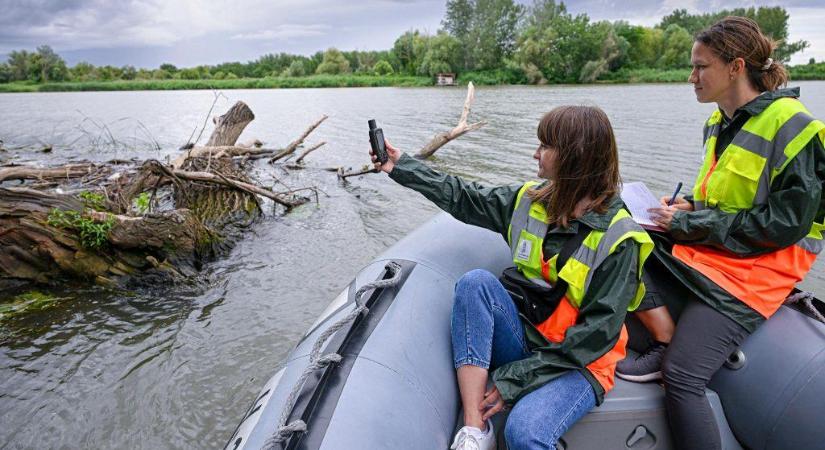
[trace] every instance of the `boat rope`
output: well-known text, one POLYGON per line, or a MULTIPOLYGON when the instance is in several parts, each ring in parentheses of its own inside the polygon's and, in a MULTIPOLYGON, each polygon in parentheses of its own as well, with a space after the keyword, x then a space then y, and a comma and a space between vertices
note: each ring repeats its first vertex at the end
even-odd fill
POLYGON ((386 264, 386 269, 393 274, 390 278, 375 281, 364 285, 358 289, 355 295, 355 308, 347 315, 329 327, 317 338, 309 355, 309 363, 294 385, 288 396, 283 409, 275 432, 265 442, 263 448, 267 450, 278 450, 293 433, 306 431, 307 427, 305 422, 299 419, 287 424, 287 422, 305 382, 313 372, 330 364, 340 362, 342 358, 340 354, 332 353, 321 356, 322 349, 327 340, 342 328, 360 315, 369 311, 362 300, 363 294, 372 289, 381 289, 393 286, 399 282, 402 270, 400 265, 392 261, 386 264))
POLYGON ((806 311, 816 319, 825 324, 825 317, 813 304, 815 297, 812 292, 800 291, 789 296, 784 303, 789 305, 796 304, 806 311))

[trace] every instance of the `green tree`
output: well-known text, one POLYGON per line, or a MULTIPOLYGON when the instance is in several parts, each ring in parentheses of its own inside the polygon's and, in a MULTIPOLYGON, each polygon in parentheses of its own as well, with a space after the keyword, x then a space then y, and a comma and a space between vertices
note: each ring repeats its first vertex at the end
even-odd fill
MULTIPOLYGON (((526 27, 520 38, 515 58, 524 67, 536 66, 542 72, 547 80, 555 82, 578 82, 582 71, 587 62, 600 60, 605 37, 605 26, 595 27, 591 26, 588 17, 583 14, 573 17, 562 3, 557 4, 552 0, 535 1, 528 14, 526 27)), ((594 72, 596 63, 594 62, 589 69, 594 72)))
POLYGON ((12 81, 12 72, 11 67, 6 63, 0 63, 0 83, 7 83, 12 81))
POLYGON ((166 70, 164 69, 160 69, 160 68, 152 71, 152 78, 157 80, 170 79, 172 78, 172 74, 166 70))
POLYGON ((789 16, 786 10, 780 6, 775 7, 741 8, 702 14, 692 15, 683 9, 676 10, 669 15, 664 17, 657 27, 665 30, 671 25, 678 25, 683 28, 692 36, 726 16, 741 16, 753 19, 759 26, 762 32, 778 43, 773 58, 785 62, 789 61, 793 54, 803 50, 809 46, 809 42, 802 40, 792 42, 788 41, 788 24, 789 16))
POLYGON ((470 51, 472 44, 471 31, 472 33, 475 1, 471 0, 448 0, 446 4, 446 11, 442 24, 447 32, 460 41, 462 53, 462 67, 467 68, 472 67, 472 52, 470 51))
POLYGON ((349 62, 340 51, 335 48, 329 48, 323 55, 323 59, 320 65, 316 68, 316 73, 321 74, 343 74, 350 73, 350 66, 349 62))
POLYGON ((375 64, 373 69, 375 74, 381 76, 385 76, 392 75, 394 72, 392 67, 390 63, 385 60, 381 60, 375 64))
POLYGON ((426 40, 427 48, 421 60, 421 63, 418 69, 418 74, 433 76, 440 73, 456 72, 460 66, 461 54, 461 44, 458 39, 444 32, 439 32, 437 35, 430 37, 426 40))
POLYGON ((584 64, 579 74, 579 81, 584 82, 594 82, 602 75, 610 71, 614 71, 618 69, 625 63, 630 45, 625 38, 619 35, 613 25, 608 22, 604 21, 591 25, 589 34, 600 39, 602 43, 598 58, 591 60, 584 64))
POLYGON ((130 65, 126 65, 121 68, 121 79, 126 80, 134 80, 137 76, 137 71, 135 67, 130 65))
POLYGON ((97 78, 97 72, 95 66, 85 61, 79 62, 69 69, 69 79, 76 81, 88 81, 93 80, 97 78))
POLYGON ((24 49, 19 51, 11 51, 8 58, 8 64, 10 68, 12 79, 12 81, 20 81, 28 79, 29 71, 30 55, 33 55, 24 49))
POLYGON ((657 66, 665 69, 684 68, 690 66, 690 54, 693 43, 691 35, 683 28, 676 24, 670 24, 664 32, 663 37, 664 46, 663 51, 658 61, 657 66))
POLYGON ((169 63, 164 63, 159 66, 159 69, 163 70, 170 74, 174 74, 174 73, 178 72, 178 68, 174 65, 169 63))
POLYGON ((300 77, 306 74, 305 68, 303 62, 297 59, 292 61, 292 63, 283 71, 282 76, 291 77, 300 77))
POLYGON ((201 78, 200 71, 196 68, 185 68, 180 70, 179 70, 178 74, 180 79, 191 80, 196 80, 201 78))
POLYGON ((28 68, 29 74, 28 78, 34 81, 40 82, 59 81, 63 81, 68 78, 68 69, 64 60, 47 45, 44 45, 37 48, 36 52, 29 55, 29 59, 28 68))
POLYGON ((422 36, 418 30, 410 30, 401 35, 394 43, 392 52, 399 62, 399 72, 409 75, 416 75, 427 46, 426 37, 422 36))
POLYGON ((524 7, 510 0, 448 0, 446 14, 442 23, 447 31, 461 43, 461 49, 464 56, 463 66, 467 69, 490 69, 503 67, 504 59, 511 55, 515 49, 521 20, 524 15, 524 7))

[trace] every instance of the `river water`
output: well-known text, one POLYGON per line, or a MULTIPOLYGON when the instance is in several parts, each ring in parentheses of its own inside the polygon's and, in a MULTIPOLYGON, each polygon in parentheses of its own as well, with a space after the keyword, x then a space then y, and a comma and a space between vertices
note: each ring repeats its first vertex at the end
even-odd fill
MULTIPOLYGON (((364 264, 433 215, 437 209, 416 193, 396 185, 383 174, 372 174, 343 183, 322 168, 333 166, 359 167, 368 162, 367 120, 374 117, 395 146, 414 153, 435 134, 456 124, 466 92, 463 88, 350 88, 303 90, 231 90, 218 95, 213 115, 222 113, 238 100, 246 101, 256 116, 239 141, 258 139, 273 147, 283 147, 323 114, 331 116, 306 142, 327 141, 327 145, 307 158, 308 170, 288 171, 259 163, 255 174, 266 184, 276 180, 292 188, 315 186, 323 191, 318 203, 305 205, 286 215, 271 207, 226 256, 210 263, 189 283, 134 291, 76 287, 44 291, 62 298, 56 306, 0 324, 0 448, 217 448, 224 445, 264 382, 326 305, 364 264)), ((623 180, 644 180, 657 195, 670 194, 678 180, 690 188, 702 157, 701 125, 714 106, 697 104, 689 84, 654 85, 519 87, 477 88, 471 120, 487 120, 487 126, 446 145, 430 163, 434 168, 488 184, 518 183, 535 176, 535 129, 541 114, 560 104, 588 104, 603 107, 613 123, 619 146, 623 180)), ((7 151, 0 153, 0 162, 32 162, 51 164, 87 159, 103 161, 115 158, 163 158, 173 154, 203 122, 216 94, 209 91, 0 94, 0 136, 7 151), (38 153, 43 144, 54 145, 51 154, 38 153)), ((801 82, 802 99, 815 116, 825 117, 825 82, 801 82)), ((801 287, 824 294, 825 280, 820 259, 801 287)), ((210 122, 201 141, 212 131, 210 122)))

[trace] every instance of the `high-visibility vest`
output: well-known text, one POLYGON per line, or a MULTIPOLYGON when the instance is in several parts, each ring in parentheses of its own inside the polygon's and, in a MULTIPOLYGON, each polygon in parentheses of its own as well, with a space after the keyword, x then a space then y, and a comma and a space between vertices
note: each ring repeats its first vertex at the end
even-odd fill
MULTIPOLYGON (((704 128, 705 159, 696 179, 693 192, 695 209, 716 208, 733 213, 767 203, 772 182, 813 138, 820 138, 825 144, 825 124, 814 118, 801 102, 793 98, 780 98, 771 103, 763 112, 748 119, 716 161, 716 143, 721 129, 722 115, 718 110, 711 115, 704 128)), ((764 255, 753 257, 741 257, 726 251, 702 246, 674 245, 672 254, 701 273, 765 317, 770 317, 781 305, 796 283, 800 281, 809 270, 817 255, 825 245, 822 234, 825 224, 814 222, 806 236, 792 246, 764 255)))
MULTIPOLYGON (((546 210, 539 202, 532 202, 525 193, 539 183, 529 181, 519 190, 508 232, 508 242, 511 248, 514 263, 523 275, 537 285, 550 287, 560 278, 568 283, 566 294, 550 317, 535 327, 550 341, 558 343, 563 341, 567 329, 576 323, 581 302, 591 282, 593 274, 600 264, 625 240, 632 239, 640 244, 638 267, 639 287, 628 308, 630 312, 637 308, 645 292, 644 285, 641 281, 642 268, 654 245, 651 239, 623 207, 612 218, 607 231, 591 230, 560 270, 556 266, 557 254, 545 261, 543 253, 543 241, 548 229, 548 219, 546 210)), ((618 341, 610 351, 586 367, 607 392, 614 386, 615 363, 624 358, 628 334, 623 325, 618 341)))

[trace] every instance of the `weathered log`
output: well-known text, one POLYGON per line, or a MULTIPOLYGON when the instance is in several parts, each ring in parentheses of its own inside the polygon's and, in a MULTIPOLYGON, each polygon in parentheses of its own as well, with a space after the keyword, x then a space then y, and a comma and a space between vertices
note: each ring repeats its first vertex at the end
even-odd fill
POLYGON ((434 136, 429 143, 424 146, 415 156, 416 158, 425 159, 431 156, 444 145, 466 133, 480 128, 487 123, 483 121, 474 123, 468 125, 467 120, 470 112, 470 108, 474 99, 474 86, 471 81, 468 85, 467 95, 459 121, 458 125, 449 131, 440 133, 434 136))
POLYGON ((93 164, 70 164, 65 166, 50 168, 38 168, 27 166, 16 166, 0 168, 0 182, 11 180, 39 180, 39 181, 81 178, 91 174, 99 170, 108 170, 107 168, 93 164))
POLYGON ((207 156, 213 153, 212 147, 234 146, 238 138, 245 128, 255 117, 250 108, 243 102, 239 101, 232 106, 229 111, 220 117, 214 118, 215 128, 208 141, 204 147, 194 147, 185 152, 172 161, 171 165, 177 169, 181 168, 188 158, 207 156))
POLYGON ((250 108, 243 101, 238 101, 223 115, 212 120, 216 127, 206 144, 206 147, 234 145, 245 128, 255 117, 250 108))
POLYGON ((175 278, 194 272, 194 263, 199 257, 200 252, 209 250, 211 233, 187 210, 178 210, 137 218, 114 216, 104 213, 82 213, 87 219, 96 222, 114 219, 106 244, 96 249, 84 247, 84 240, 77 230, 51 224, 49 218, 53 211, 84 211, 83 203, 71 196, 48 193, 27 188, 0 188, 0 254, 0 281, 21 280, 49 283, 69 278, 87 279, 106 286, 128 279, 132 274, 149 272, 175 278))

